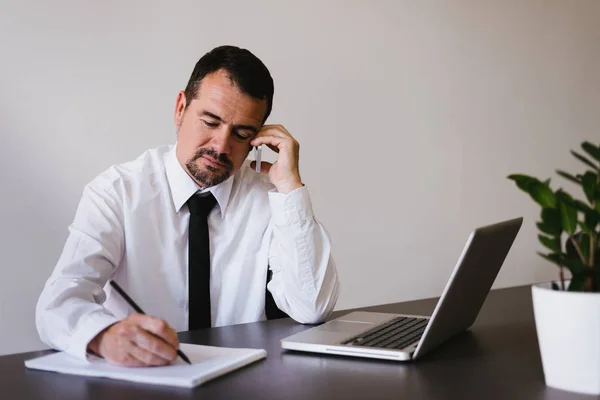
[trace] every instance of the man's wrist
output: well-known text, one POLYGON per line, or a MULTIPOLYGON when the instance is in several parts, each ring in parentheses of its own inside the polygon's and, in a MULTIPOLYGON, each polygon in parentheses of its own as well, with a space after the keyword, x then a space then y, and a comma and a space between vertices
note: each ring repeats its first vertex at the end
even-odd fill
POLYGON ((87 347, 87 351, 92 353, 98 356, 100 355, 99 348, 99 336, 102 334, 100 334, 97 336, 89 343, 87 347))
POLYGON ((89 342, 87 347, 87 351, 91 352, 98 356, 101 356, 100 351, 100 345, 103 337, 106 332, 109 328, 110 326, 100 332, 89 342))
POLYGON ((283 194, 287 194, 294 190, 295 190, 304 186, 301 181, 300 179, 291 179, 293 180, 278 183, 275 186, 278 192, 283 194))

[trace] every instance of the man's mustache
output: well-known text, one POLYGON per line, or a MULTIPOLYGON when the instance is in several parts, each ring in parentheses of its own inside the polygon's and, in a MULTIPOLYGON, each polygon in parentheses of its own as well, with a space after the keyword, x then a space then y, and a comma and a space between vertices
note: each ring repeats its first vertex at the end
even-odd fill
POLYGON ((210 148, 201 148, 196 151, 194 156, 191 161, 194 161, 203 156, 207 156, 221 163, 229 168, 231 168, 233 164, 229 157, 224 153, 217 153, 214 149, 210 148))

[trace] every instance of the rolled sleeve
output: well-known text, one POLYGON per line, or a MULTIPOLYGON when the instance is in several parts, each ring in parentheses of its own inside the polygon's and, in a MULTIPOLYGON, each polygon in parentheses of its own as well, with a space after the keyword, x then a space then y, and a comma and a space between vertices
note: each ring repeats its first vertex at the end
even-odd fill
POLYGON ((304 186, 286 194, 270 191, 269 196, 273 237, 270 248, 269 266, 274 274, 268 286, 278 307, 299 323, 313 323, 320 322, 330 314, 334 307, 338 297, 338 278, 335 263, 331 254, 331 244, 328 234, 319 221, 314 216, 308 188, 304 186))
POLYGON ((61 255, 38 300, 36 308, 36 324, 41 340, 54 349, 67 352, 82 360, 87 360, 87 345, 101 331, 118 320, 103 304, 107 298, 103 288, 116 269, 120 259, 124 245, 121 214, 119 205, 107 191, 89 184, 85 189, 73 222, 69 228, 70 232, 61 255))
POLYGON ((87 315, 83 321, 81 321, 77 329, 72 336, 71 340, 66 352, 82 360, 88 360, 88 353, 87 348, 89 343, 99 333, 111 325, 119 321, 120 320, 108 312, 102 311, 98 311, 87 315))

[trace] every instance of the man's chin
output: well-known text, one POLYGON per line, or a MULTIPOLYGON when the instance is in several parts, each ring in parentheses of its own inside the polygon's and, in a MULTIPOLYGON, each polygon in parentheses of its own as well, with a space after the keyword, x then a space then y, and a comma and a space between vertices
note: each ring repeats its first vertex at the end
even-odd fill
POLYGON ((196 162, 192 165, 188 165, 188 169, 190 174, 193 178, 200 186, 205 187, 210 187, 215 186, 223 182, 228 179, 231 175, 226 167, 218 168, 213 167, 205 164, 201 162, 196 162))

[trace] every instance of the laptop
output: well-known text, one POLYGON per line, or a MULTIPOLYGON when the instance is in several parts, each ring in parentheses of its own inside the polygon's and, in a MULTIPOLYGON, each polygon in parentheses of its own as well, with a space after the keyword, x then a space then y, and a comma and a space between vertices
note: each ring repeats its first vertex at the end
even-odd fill
POLYGON ((431 316, 410 315, 355 311, 320 325, 282 339, 281 348, 290 350, 402 361, 416 360, 439 345, 467 329, 473 324, 512 245, 522 224, 523 217, 509 220, 478 228, 471 232, 460 257, 431 316))

